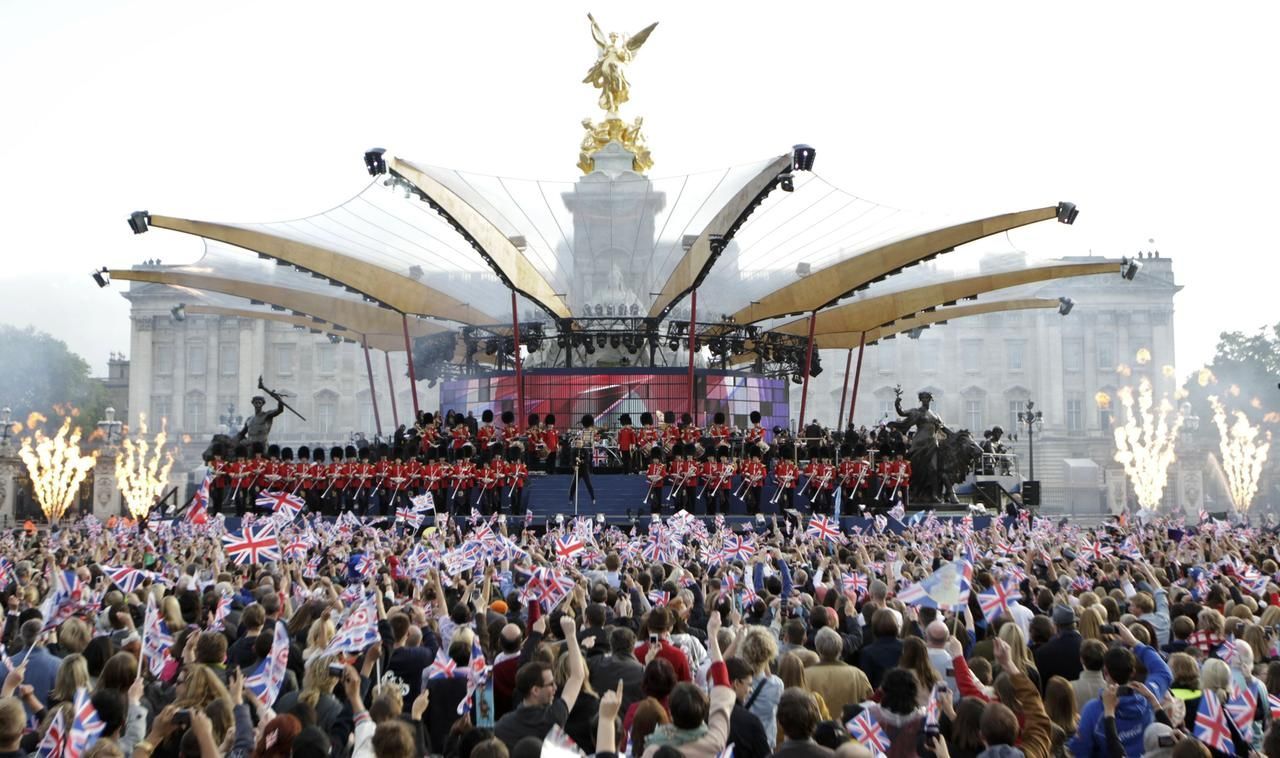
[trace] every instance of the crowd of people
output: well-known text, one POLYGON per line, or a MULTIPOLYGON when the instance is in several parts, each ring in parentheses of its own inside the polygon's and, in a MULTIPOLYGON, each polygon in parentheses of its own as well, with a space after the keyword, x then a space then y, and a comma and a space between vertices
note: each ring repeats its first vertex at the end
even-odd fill
POLYGON ((92 519, 0 536, 5 655, 0 664, 0 755, 405 757, 492 758, 585 754, 662 758, 732 754, 741 758, 846 756, 1129 756, 1280 755, 1273 715, 1280 707, 1280 593, 1275 582, 1280 541, 1274 531, 1207 520, 1193 527, 1159 521, 1085 528, 1028 517, 977 525, 969 518, 922 520, 845 533, 820 514, 798 527, 780 521, 736 529, 681 511, 631 534, 586 518, 538 530, 507 531, 504 520, 438 518, 417 530, 370 525, 349 514, 336 521, 304 516, 256 521, 228 533, 223 519, 104 526, 92 519))
MULTIPOLYGON (((413 428, 400 427, 389 441, 357 447, 282 447, 260 443, 233 445, 218 440, 208 449, 208 499, 211 512, 251 512, 263 493, 289 492, 310 510, 332 516, 348 511, 385 516, 409 505, 415 497, 429 492, 437 508, 459 514, 526 513, 531 474, 572 473, 567 495, 571 505, 578 497, 596 504, 592 470, 613 461, 620 473, 645 476, 648 486, 645 499, 650 514, 678 512, 752 515, 800 508, 830 515, 838 498, 845 513, 886 510, 911 499, 912 467, 907 457, 913 433, 890 424, 835 433, 813 421, 796 436, 781 428, 766 429, 754 410, 746 430, 733 429, 718 411, 704 429, 689 415, 641 413, 638 426, 624 413, 617 428, 604 433, 590 415, 581 417, 575 429, 559 429, 554 415, 531 414, 522 428, 509 410, 498 425, 491 410, 484 410, 479 420, 469 414, 421 412, 413 428)), ((982 446, 984 473, 1009 473, 1009 459, 998 427, 987 432, 982 446)))

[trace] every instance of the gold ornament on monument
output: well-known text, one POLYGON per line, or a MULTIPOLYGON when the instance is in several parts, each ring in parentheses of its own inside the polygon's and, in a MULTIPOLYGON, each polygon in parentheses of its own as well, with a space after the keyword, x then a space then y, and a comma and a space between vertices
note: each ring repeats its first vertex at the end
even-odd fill
POLYGON ((634 156, 631 168, 640 174, 652 167, 653 162, 641 131, 643 119, 637 116, 629 125, 618 116, 618 106, 629 101, 629 84, 624 71, 657 24, 651 24, 632 36, 603 33, 592 15, 588 14, 593 37, 598 47, 598 58, 583 81, 600 90, 599 105, 606 113, 606 118, 598 124, 588 118, 581 121, 585 132, 581 145, 578 166, 585 174, 595 169, 594 154, 612 142, 617 142, 634 156))

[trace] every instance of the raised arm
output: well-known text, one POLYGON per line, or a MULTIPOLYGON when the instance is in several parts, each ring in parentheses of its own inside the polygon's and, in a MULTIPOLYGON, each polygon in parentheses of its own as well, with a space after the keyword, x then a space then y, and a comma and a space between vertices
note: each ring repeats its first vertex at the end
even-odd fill
POLYGON ((569 665, 569 675, 565 683, 560 696, 564 702, 568 711, 572 711, 582 687, 585 676, 583 664, 583 659, 577 638, 577 626, 575 620, 571 616, 565 615, 561 617, 561 629, 566 642, 569 665))

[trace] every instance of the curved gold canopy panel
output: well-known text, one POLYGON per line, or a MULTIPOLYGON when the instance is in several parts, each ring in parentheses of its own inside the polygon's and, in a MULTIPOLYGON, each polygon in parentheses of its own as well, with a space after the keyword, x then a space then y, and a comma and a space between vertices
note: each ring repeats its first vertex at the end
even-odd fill
MULTIPOLYGON (((942 308, 899 320, 890 325, 873 328, 865 332, 865 344, 870 345, 882 340, 914 329, 948 322, 956 319, 991 313, 1019 310, 1056 308, 1060 306, 1060 301, 1052 298, 1024 298, 968 304, 942 308)), ((859 346, 862 332, 840 332, 814 336, 814 349, 851 349, 859 346)), ((754 362, 756 355, 752 352, 737 357, 731 361, 734 366, 754 362)))
POLYGON ((417 280, 333 250, 292 240, 266 232, 224 224, 184 219, 159 215, 150 215, 150 225, 227 243, 304 269, 351 288, 404 314, 414 314, 473 324, 493 323, 501 321, 417 280))
POLYGON ((885 244, 824 268, 779 289, 733 314, 733 320, 741 324, 753 323, 761 320, 799 314, 822 309, 864 287, 909 266, 919 263, 951 250, 960 245, 1026 225, 1055 218, 1058 212, 1057 205, 988 217, 935 230, 885 244))
POLYGON ((328 322, 318 323, 310 316, 300 316, 285 312, 264 311, 197 304, 184 304, 186 314, 211 315, 266 320, 319 331, 325 334, 355 341, 385 352, 404 352, 403 334, 365 334, 340 328, 328 322))
MULTIPOLYGON (((816 313, 815 335, 868 331, 949 303, 1006 288, 1063 278, 1118 272, 1120 262, 1108 260, 1101 262, 1082 262, 1060 263, 950 280, 853 302, 816 313)), ((801 336, 808 335, 809 318, 802 318, 787 323, 771 331, 801 336)))
MULTIPOLYGON (((409 161, 393 157, 388 163, 388 170, 416 187, 432 205, 454 222, 459 232, 470 242, 477 247, 508 285, 527 298, 539 304, 558 318, 569 318, 572 314, 563 298, 506 235, 487 218, 449 188, 409 161)), ((489 319, 486 323, 497 323, 498 319, 489 319)))
MULTIPOLYGON (((403 323, 401 314, 372 304, 277 286, 201 274, 159 270, 120 269, 107 271, 110 277, 116 279, 168 285, 217 292, 258 301, 310 316, 360 334, 402 334, 403 323)), ((446 327, 426 322, 415 318, 408 321, 410 336, 419 336, 446 331, 446 327)))
POLYGON ((738 223, 751 206, 779 175, 792 165, 792 154, 788 153, 774 159, 732 196, 706 226, 675 266, 648 313, 650 318, 662 317, 675 302, 699 282, 714 261, 715 253, 712 249, 712 236, 724 237, 738 223))

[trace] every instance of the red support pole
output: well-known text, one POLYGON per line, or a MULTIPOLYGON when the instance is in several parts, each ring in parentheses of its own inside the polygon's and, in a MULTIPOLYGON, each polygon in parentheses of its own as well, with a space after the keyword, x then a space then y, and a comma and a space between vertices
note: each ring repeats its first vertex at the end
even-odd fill
POLYGON ((414 366, 412 349, 407 324, 407 314, 402 314, 402 325, 407 358, 408 373, 411 387, 411 393, 413 404, 415 424, 419 411, 419 405, 416 387, 416 380, 414 366))
POLYGON ((689 325, 689 356, 688 373, 689 395, 689 412, 693 419, 693 424, 698 425, 698 416, 695 401, 695 380, 694 355, 697 349, 696 333, 697 299, 697 288, 692 290, 691 301, 691 313, 689 325))
POLYGON ((847 394, 852 355, 853 351, 851 347, 848 352, 846 363, 846 368, 844 374, 844 383, 842 388, 840 412, 838 416, 837 431, 843 430, 845 401, 847 394))
POLYGON ((797 429, 797 436, 801 435, 805 425, 805 415, 810 371, 814 346, 814 335, 816 324, 816 311, 812 311, 810 316, 807 347, 806 352, 806 361, 803 367, 804 371, 800 412, 797 429))
POLYGON ((362 341, 368 376, 370 392, 370 397, 375 418, 376 434, 380 437, 382 433, 378 408, 376 400, 376 393, 369 352, 367 342, 367 338, 362 337, 362 341))
POLYGON ((397 404, 391 367, 388 353, 384 351, 384 355, 388 381, 390 396, 391 407, 393 415, 393 423, 398 430, 399 426, 397 404))
POLYGON ((516 293, 513 288, 511 295, 513 326, 515 373, 515 377, 517 396, 517 408, 515 413, 518 430, 522 430, 525 422, 525 413, 522 368, 522 362, 520 354, 520 335, 518 319, 516 293))
POLYGON ((851 400, 849 408, 848 425, 849 429, 853 429, 854 424, 853 422, 860 379, 860 375, 863 359, 863 355, 865 347, 865 330, 860 335, 860 341, 858 351, 858 358, 856 368, 851 400))

